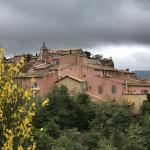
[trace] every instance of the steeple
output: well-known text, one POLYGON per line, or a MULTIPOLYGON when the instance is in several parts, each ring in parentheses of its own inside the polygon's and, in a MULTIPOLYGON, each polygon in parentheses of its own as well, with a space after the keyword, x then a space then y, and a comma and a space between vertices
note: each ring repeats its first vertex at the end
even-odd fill
POLYGON ((43 44, 41 48, 41 50, 43 50, 47 49, 46 44, 45 46, 45 42, 43 42, 43 44))
POLYGON ((48 51, 49 51, 45 44, 45 42, 43 42, 43 44, 40 50, 40 59, 44 62, 48 61, 47 60, 48 55, 48 51))

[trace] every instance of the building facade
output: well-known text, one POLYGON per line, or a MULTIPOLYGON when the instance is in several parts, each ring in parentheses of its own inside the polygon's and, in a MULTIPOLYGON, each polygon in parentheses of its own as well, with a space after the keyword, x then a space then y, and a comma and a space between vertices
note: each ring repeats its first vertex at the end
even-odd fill
MULTIPOLYGON (((85 52, 81 48, 61 49, 54 50, 48 49, 44 42, 39 54, 33 55, 26 54, 20 55, 14 57, 13 61, 17 63, 23 56, 26 59, 24 67, 23 66, 22 71, 25 75, 20 79, 22 83, 25 87, 29 84, 31 80, 31 76, 37 80, 33 85, 33 90, 36 90, 39 96, 43 96, 47 94, 54 85, 58 85, 65 84, 69 89, 69 91, 86 92, 92 99, 97 101, 111 99, 117 101, 121 101, 125 95, 141 95, 145 95, 150 93, 150 81, 136 77, 134 73, 129 71, 128 69, 124 70, 120 70, 115 68, 114 64, 111 58, 110 59, 98 57, 90 58, 92 57, 87 56, 85 52)), ((0 53, 0 58, 2 58, 2 53, 0 53)))

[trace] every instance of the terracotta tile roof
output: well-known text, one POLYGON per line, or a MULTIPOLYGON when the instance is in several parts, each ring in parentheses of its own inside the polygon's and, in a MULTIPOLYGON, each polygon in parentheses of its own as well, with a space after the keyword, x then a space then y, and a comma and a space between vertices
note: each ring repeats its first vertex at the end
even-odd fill
POLYGON ((130 79, 127 81, 127 85, 130 86, 150 86, 150 80, 146 80, 134 79, 130 79))
POLYGON ((66 51, 71 51, 69 50, 76 51, 83 51, 83 49, 79 48, 66 48, 62 49, 54 49, 49 51, 49 53, 60 53, 66 51))
POLYGON ((86 80, 84 80, 78 77, 72 76, 68 75, 70 76, 66 76, 56 81, 56 82, 60 82, 58 81, 62 80, 66 78, 70 78, 79 82, 86 82, 86 80))
POLYGON ((75 80, 82 82, 86 82, 87 81, 78 77, 72 76, 67 76, 75 80))
POLYGON ((119 70, 120 72, 128 74, 136 74, 134 72, 123 70, 119 70))
POLYGON ((98 70, 111 71, 123 73, 130 74, 134 74, 136 73, 124 70, 120 70, 115 68, 103 66, 101 65, 97 66, 99 65, 88 65, 84 67, 88 67, 91 68, 98 70))
POLYGON ((100 65, 99 66, 97 65, 85 65, 85 67, 87 67, 100 70, 113 71, 119 71, 117 69, 113 68, 100 65))
POLYGON ((36 65, 35 64, 34 69, 41 69, 48 68, 52 65, 50 64, 41 63, 41 64, 36 65))
POLYGON ((64 51, 71 51, 69 50, 78 51, 84 51, 80 48, 65 48, 61 50, 64 51))
POLYGON ((17 77, 19 76, 15 76, 13 77, 17 79, 24 78, 41 78, 50 74, 54 74, 53 73, 45 71, 44 72, 40 72, 28 73, 24 73, 23 76, 19 77, 21 76, 17 77))
POLYGON ((49 70, 58 70, 58 66, 56 65, 51 67, 50 66, 49 70))

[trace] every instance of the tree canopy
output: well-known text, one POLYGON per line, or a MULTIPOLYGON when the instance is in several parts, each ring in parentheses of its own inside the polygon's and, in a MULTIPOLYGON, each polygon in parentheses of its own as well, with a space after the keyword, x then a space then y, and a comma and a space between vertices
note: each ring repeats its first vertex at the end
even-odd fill
POLYGON ((56 87, 51 91, 47 97, 49 99, 48 103, 46 107, 39 108, 34 118, 33 124, 34 126, 34 130, 37 142, 37 149, 54 150, 116 150, 125 150, 129 149, 136 150, 148 150, 150 147, 150 133, 149 125, 150 121, 150 114, 140 114, 136 116, 133 112, 131 107, 127 105, 118 105, 114 102, 99 102, 95 103, 90 100, 89 96, 84 93, 79 93, 73 96, 69 95, 67 88, 64 86, 56 87))

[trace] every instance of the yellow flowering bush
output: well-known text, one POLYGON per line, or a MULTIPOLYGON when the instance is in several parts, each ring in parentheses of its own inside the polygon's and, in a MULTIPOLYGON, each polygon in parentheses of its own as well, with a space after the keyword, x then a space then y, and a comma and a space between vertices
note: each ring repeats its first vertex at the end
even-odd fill
POLYGON ((47 97, 42 103, 42 107, 46 107, 44 106, 48 105, 49 99, 47 97))
POLYGON ((34 94, 31 88, 25 90, 17 80, 15 80, 15 77, 22 76, 21 72, 20 74, 20 69, 22 68, 24 61, 23 63, 23 59, 20 63, 16 64, 7 64, 7 65, 2 62, 0 62, 0 149, 5 150, 22 150, 26 149, 29 150, 33 150, 36 148, 36 144, 34 140, 33 135, 31 131, 32 125, 32 119, 35 114, 34 111, 36 109, 36 105, 31 99, 34 95, 34 94))

